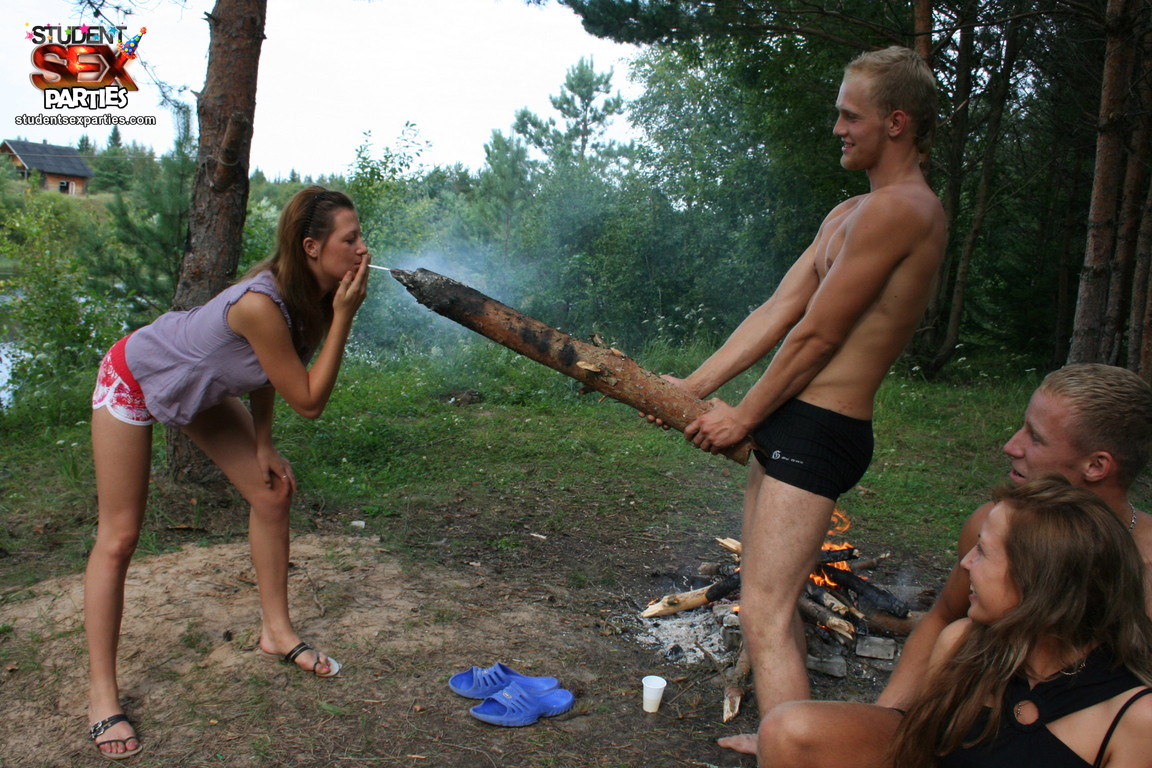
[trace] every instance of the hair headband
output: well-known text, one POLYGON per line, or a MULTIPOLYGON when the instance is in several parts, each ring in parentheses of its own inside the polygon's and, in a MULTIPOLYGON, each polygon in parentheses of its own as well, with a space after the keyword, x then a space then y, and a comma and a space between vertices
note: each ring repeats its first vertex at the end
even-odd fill
POLYGON ((307 238, 310 232, 318 202, 321 196, 325 194, 326 190, 321 190, 315 194, 310 202, 305 219, 305 223, 302 232, 302 239, 307 238))

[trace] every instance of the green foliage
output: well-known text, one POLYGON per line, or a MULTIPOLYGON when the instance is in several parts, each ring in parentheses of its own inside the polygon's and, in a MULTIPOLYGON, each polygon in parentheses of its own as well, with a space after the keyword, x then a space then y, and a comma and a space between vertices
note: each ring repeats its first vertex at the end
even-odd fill
MULTIPOLYGON (((437 203, 417 175, 417 161, 425 145, 419 138, 417 128, 409 122, 393 147, 386 147, 374 154, 370 134, 365 134, 365 141, 357 150, 346 190, 356 204, 365 240, 377 266, 395 266, 407 255, 418 249, 431 238, 437 203)), ((394 284, 382 274, 373 276, 373 287, 358 316, 356 334, 361 341, 379 350, 402 349, 408 340, 421 335, 430 319, 411 312, 407 302, 399 303, 394 284)))
POLYGON ((421 198, 414 176, 415 165, 425 145, 419 138, 415 125, 407 123, 395 147, 385 147, 374 157, 370 132, 365 134, 365 141, 356 149, 356 158, 346 190, 356 203, 362 228, 374 253, 383 255, 413 250, 427 237, 427 217, 422 215, 421 198))
POLYGON ((619 94, 611 96, 612 71, 596 73, 592 59, 582 59, 568 70, 560 93, 549 98, 563 122, 563 127, 558 129, 555 118, 542 118, 523 108, 517 113, 513 130, 544 155, 548 163, 555 166, 571 163, 595 163, 603 166, 617 158, 627 156, 631 148, 604 139, 604 134, 612 119, 624 112, 624 100, 619 94))
POLYGON ((88 187, 89 193, 126 191, 131 187, 134 175, 153 161, 151 150, 136 144, 124 145, 117 126, 113 126, 105 149, 97 153, 89 162, 94 175, 89 181, 88 187))
POLYGON ((178 133, 173 148, 157 162, 140 163, 126 190, 118 190, 108 206, 112 218, 113 234, 122 247, 108 250, 103 259, 93 259, 90 268, 106 287, 108 295, 121 298, 133 308, 133 325, 141 325, 170 307, 181 263, 188 248, 188 220, 191 201, 191 186, 195 170, 195 142, 191 128, 189 107, 179 104, 173 110, 178 133))
POLYGON ((276 232, 281 211, 267 198, 256 199, 250 196, 243 231, 242 253, 238 268, 238 274, 244 274, 247 270, 273 253, 276 245, 276 232))
POLYGON ((124 328, 123 309, 92 288, 82 257, 99 226, 93 214, 79 202, 54 193, 28 192, 20 209, 8 214, 0 224, 0 258, 10 259, 16 266, 16 275, 5 285, 11 298, 6 305, 5 325, 21 353, 14 361, 12 379, 17 401, 34 401, 49 405, 72 387, 71 373, 81 369, 93 370, 102 353, 124 328))

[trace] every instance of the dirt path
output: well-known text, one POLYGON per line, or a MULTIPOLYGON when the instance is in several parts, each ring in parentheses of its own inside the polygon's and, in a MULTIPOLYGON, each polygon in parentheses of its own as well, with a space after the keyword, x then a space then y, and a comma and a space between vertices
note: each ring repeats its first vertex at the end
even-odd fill
MULTIPOLYGON (((147 750, 126 764, 137 766, 446 766, 504 768, 536 766, 740 766, 754 763, 714 747, 714 737, 754 726, 751 714, 727 726, 719 723, 719 693, 711 667, 676 667, 613 630, 612 610, 582 589, 570 589, 527 574, 505 576, 471 566, 413 565, 384 551, 369 538, 308 535, 294 538, 290 586, 294 615, 302 635, 347 666, 337 680, 315 679, 254 654, 259 608, 246 543, 197 548, 135 560, 129 575, 120 669, 125 708, 135 721, 147 750), (445 682, 451 672, 502 660, 528 673, 557 675, 577 696, 572 712, 519 730, 488 726, 468 716, 469 701, 450 693, 445 682), (663 710, 654 716, 641 713, 638 680, 643 673, 660 673, 672 680, 663 710)), ((86 682, 81 617, 82 577, 75 575, 43 582, 0 607, 4 665, 0 672, 0 717, 6 724, 1 766, 65 766, 104 764, 84 738, 86 682)))

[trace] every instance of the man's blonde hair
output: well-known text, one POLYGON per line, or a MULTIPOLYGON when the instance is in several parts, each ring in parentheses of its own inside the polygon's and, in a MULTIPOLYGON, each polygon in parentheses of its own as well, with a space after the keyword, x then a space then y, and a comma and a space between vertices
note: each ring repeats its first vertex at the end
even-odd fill
POLYGON ((1119 478, 1126 487, 1131 484, 1147 464, 1152 446, 1152 387, 1138 375, 1124 368, 1100 364, 1072 364, 1051 372, 1041 383, 1039 390, 1066 398, 1072 410, 1071 427, 1077 450, 1086 453, 1106 451, 1114 456, 1119 468, 1119 478))
POLYGON ((917 150, 923 154, 927 154, 933 142, 936 127, 937 83, 929 67, 922 57, 913 50, 899 46, 892 46, 881 50, 866 52, 860 55, 845 67, 846 74, 864 74, 871 78, 871 100, 885 115, 897 110, 907 113, 911 119, 917 150))

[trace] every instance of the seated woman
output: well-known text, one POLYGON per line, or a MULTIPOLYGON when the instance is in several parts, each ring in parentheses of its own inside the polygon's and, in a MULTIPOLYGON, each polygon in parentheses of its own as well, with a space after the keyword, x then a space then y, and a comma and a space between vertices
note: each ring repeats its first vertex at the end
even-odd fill
POLYGON ((1145 768, 1152 766, 1152 661, 1152 622, 1145 612, 1144 569, 1130 534, 1099 498, 1054 476, 999 490, 976 545, 961 562, 972 580, 968 617, 948 626, 934 648, 929 680, 900 723, 893 755, 894 768, 950 768, 1011 766, 1145 768))

